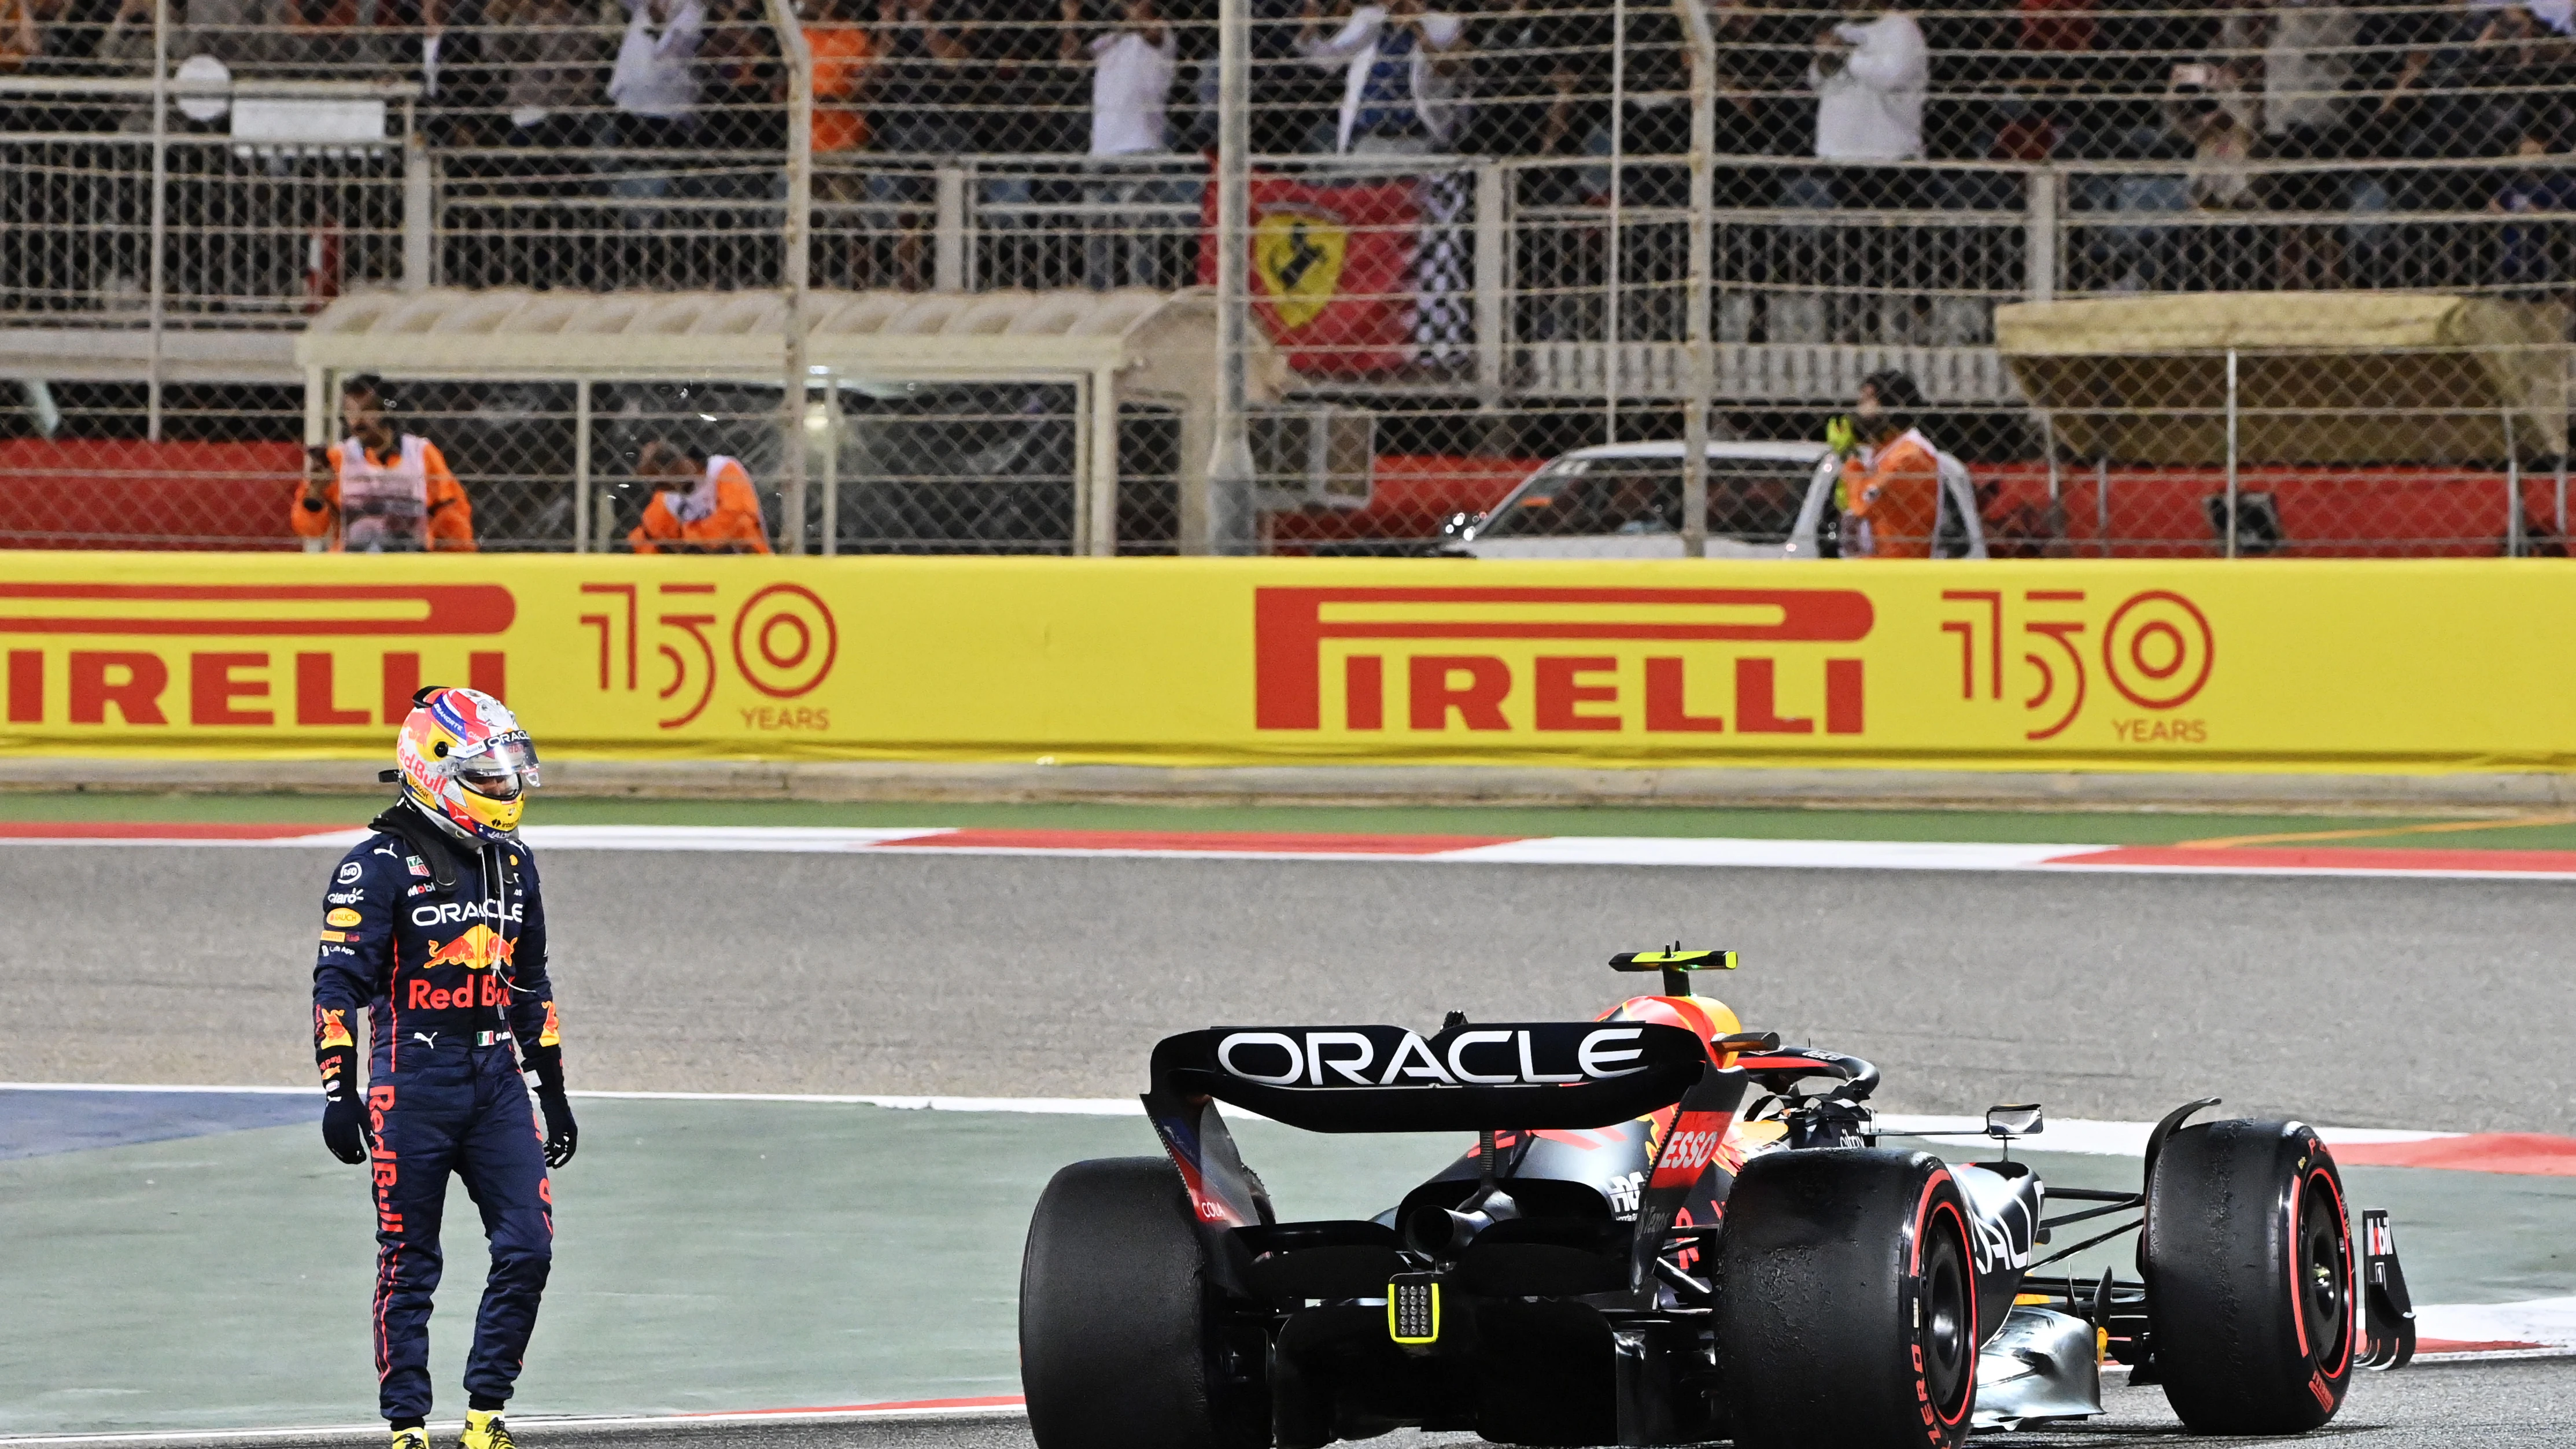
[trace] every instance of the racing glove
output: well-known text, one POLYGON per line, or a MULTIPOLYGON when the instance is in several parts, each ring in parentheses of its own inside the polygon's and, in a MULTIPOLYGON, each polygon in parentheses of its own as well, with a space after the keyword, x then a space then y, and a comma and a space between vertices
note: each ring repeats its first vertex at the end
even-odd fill
POLYGON ((566 1096, 561 1090, 549 1091, 540 1089, 539 1102, 546 1126, 545 1157, 548 1167, 560 1168, 572 1159, 577 1149, 578 1130, 566 1096))
POLYGON ((322 1120, 322 1132, 328 1150, 341 1162, 354 1165, 368 1161, 368 1149, 365 1136, 367 1114, 363 1103, 351 1095, 327 1099, 322 1120))
POLYGON ((1854 423, 1849 416, 1837 416, 1828 421, 1825 440, 1832 451, 1838 456, 1849 457, 1857 450, 1858 440, 1854 423))
POLYGON ((539 1079, 538 1103, 545 1125, 544 1157, 549 1167, 560 1168, 572 1159, 577 1149, 578 1129, 569 1105, 564 1079, 560 1047, 532 1049, 527 1054, 528 1065, 539 1079))
POLYGON ((340 1162, 354 1165, 367 1161, 369 1148, 365 1139, 366 1112, 357 1092, 357 1072, 354 1042, 346 1026, 346 1010, 315 1007, 315 1037, 318 1068, 326 1100, 322 1126, 326 1147, 340 1162))

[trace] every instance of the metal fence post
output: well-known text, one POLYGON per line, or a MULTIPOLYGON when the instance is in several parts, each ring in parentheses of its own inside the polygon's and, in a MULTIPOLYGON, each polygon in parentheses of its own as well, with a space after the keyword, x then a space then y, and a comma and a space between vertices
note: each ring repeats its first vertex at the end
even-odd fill
POLYGON ((2047 482, 2049 503, 2048 524, 2051 543, 2062 545, 2065 541, 2066 522, 2060 454, 2053 426, 2053 413, 2043 407, 2036 410, 2047 469, 2047 482))
POLYGON ((147 373, 147 437, 155 443, 162 439, 162 384, 165 314, 165 250, 167 237, 169 41, 169 0, 155 0, 152 96, 152 179, 148 274, 149 331, 147 373))
POLYGON ((2111 517, 2107 455, 2097 457, 2096 470, 2096 522, 2100 556, 2106 558, 2113 557, 2114 549, 2111 534, 2111 517))
POLYGON ((1474 271, 1474 303, 1478 389, 1483 406, 1498 407, 1504 388, 1508 354, 1506 334, 1508 311, 1506 298, 1508 255, 1507 179, 1499 164, 1489 159, 1475 164, 1474 271))
POLYGON ((1119 407, 1115 369, 1100 366, 1090 372, 1086 402, 1088 459, 1087 474, 1089 516, 1084 531, 1089 555, 1107 557, 1117 553, 1117 503, 1120 490, 1119 407))
POLYGON ((435 215, 434 210, 433 161, 423 135, 407 126, 404 151, 402 233, 402 290, 410 294, 425 291, 433 285, 435 215))
POLYGON ((2030 302, 2053 301, 2058 270, 2058 247, 2060 232, 2061 175, 2054 167, 2040 166, 2026 172, 2026 260, 2025 293, 2030 302))
POLYGON ((1177 549, 1184 554, 1245 552, 1253 535, 1251 497, 1255 482, 1248 437, 1248 409, 1249 71, 1249 0, 1220 0, 1218 207, 1216 228, 1218 393, 1214 433, 1203 489, 1184 488, 1179 503, 1177 549))
POLYGON ((2521 471, 2514 419, 2514 409, 2510 404, 2501 410, 2504 444, 2507 455, 2506 491, 2507 513, 2505 540, 2507 557, 2523 557, 2526 552, 2521 501, 2521 471))
POLYGON ((1676 0, 1690 50, 1691 143, 1686 273, 1687 376, 1681 534, 1685 557, 1705 558, 1707 535, 1707 448, 1711 385, 1711 215, 1713 210, 1714 90, 1714 41, 1708 15, 1700 0, 1676 0))
POLYGON ((821 452, 821 507, 819 552, 825 556, 837 556, 840 432, 839 389, 836 375, 826 379, 824 393, 828 423, 821 452))
POLYGON ((574 549, 576 553, 591 553, 595 540, 601 551, 606 551, 606 538, 598 536, 593 527, 591 495, 592 443, 591 433, 592 381, 586 377, 575 382, 574 503, 575 534, 574 549))
POLYGON ((966 214, 967 172, 952 160, 935 171, 935 217, 934 288, 941 291, 964 291, 967 286, 967 231, 966 214))
POLYGON ((2225 356, 2225 558, 2236 559, 2239 551, 2239 358, 2236 350, 2230 347, 2225 356))
MULTIPOLYGON (((334 420, 329 409, 332 373, 316 365, 304 368, 304 442, 308 448, 326 446, 331 442, 330 429, 334 420)), ((329 542, 323 537, 309 537, 302 540, 302 550, 307 553, 325 552, 329 542)))
MULTIPOLYGON (((785 466, 779 545, 786 554, 804 554, 808 530, 807 464, 810 447, 806 304, 809 288, 812 158, 813 68, 811 52, 790 0, 767 0, 788 75, 786 178, 787 188, 781 281, 784 292, 782 418, 785 430, 785 466)), ((826 411, 826 447, 835 446, 836 432, 826 411)), ((827 406, 837 406, 837 398, 827 392, 827 406)))
POLYGON ((1613 0, 1608 136, 1609 185, 1606 218, 1606 251, 1603 270, 1604 312, 1604 444, 1619 441, 1617 420, 1624 372, 1620 349, 1622 325, 1620 288, 1623 257, 1624 143, 1624 98, 1627 14, 1625 0, 1613 0))

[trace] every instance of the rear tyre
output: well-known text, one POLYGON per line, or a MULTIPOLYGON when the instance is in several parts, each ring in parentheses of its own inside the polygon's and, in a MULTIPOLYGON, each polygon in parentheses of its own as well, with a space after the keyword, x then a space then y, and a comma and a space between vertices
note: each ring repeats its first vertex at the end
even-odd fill
POLYGON ((2165 1141, 2151 1169, 2141 1253, 2155 1360, 2170 1405, 2195 1433, 2238 1435, 2300 1432, 2320 1427, 2338 1412, 2354 1369, 2355 1274, 2343 1187, 2332 1157, 2310 1129, 2296 1123, 2228 1120, 2181 1128, 2165 1141))
POLYGON ((1216 1292, 1206 1280, 1190 1204, 1175 1166, 1165 1158, 1123 1158, 1079 1162, 1060 1171, 1045 1189, 1034 1212, 1022 1265, 1019 1328, 1021 1366, 1031 1433, 1040 1449, 1252 1449, 1268 1443, 1267 1409, 1260 1391, 1261 1339, 1256 1329, 1248 1341, 1225 1330, 1216 1292))
POLYGON ((1718 1256, 1717 1341, 1724 1392, 1741 1449, 1952 1449, 1965 1438, 1974 1400, 1977 1351, 1986 1327, 1978 1322, 1974 1259, 1964 1198, 1946 1166, 1927 1153, 1871 1149, 1777 1151, 1748 1161, 1729 1194, 1718 1256))

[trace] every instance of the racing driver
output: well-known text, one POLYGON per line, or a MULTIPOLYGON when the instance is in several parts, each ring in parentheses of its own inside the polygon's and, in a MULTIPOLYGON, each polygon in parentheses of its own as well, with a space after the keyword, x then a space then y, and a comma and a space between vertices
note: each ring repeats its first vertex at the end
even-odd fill
POLYGON ((573 1157, 578 1135, 565 1093, 556 1004, 547 974, 544 914, 534 857, 516 836, 526 792, 538 785, 538 759, 529 737, 501 701, 472 689, 433 687, 417 692, 396 744, 401 800, 369 823, 373 833, 338 862, 326 894, 313 996, 316 1051, 326 1102, 322 1126, 327 1148, 344 1163, 372 1162, 379 1249, 372 1318, 381 1411, 392 1427, 392 1449, 428 1449, 427 1322, 441 1274, 440 1225, 450 1172, 460 1175, 481 1213, 492 1260, 463 1381, 469 1398, 463 1449, 513 1449, 502 1411, 515 1383, 550 1269, 552 1228, 548 1171, 573 1157), (350 1020, 364 1007, 371 1050, 362 1096, 350 1020), (523 1069, 536 1072, 542 1129, 531 1112, 523 1069))

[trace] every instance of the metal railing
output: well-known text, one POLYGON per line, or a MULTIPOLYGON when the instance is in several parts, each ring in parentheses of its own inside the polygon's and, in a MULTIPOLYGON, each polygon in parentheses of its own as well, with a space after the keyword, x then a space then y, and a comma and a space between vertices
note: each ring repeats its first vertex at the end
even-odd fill
POLYGON ((412 128, 417 87, 399 84, 243 80, 214 91, 156 87, 149 81, 0 77, 0 104, 60 106, 54 124, 0 133, 0 314, 45 317, 53 326, 126 325, 149 319, 215 327, 300 320, 347 286, 399 285, 420 260, 411 217, 425 193, 429 161, 412 128), (218 126, 236 106, 263 108, 248 129, 218 126), (211 112, 196 121, 181 106, 211 112))
MULTIPOLYGON (((219 132, 0 132, 0 312, 65 325, 130 325, 159 305, 187 326, 292 325, 343 290, 427 287, 758 288, 782 285, 786 207, 779 159, 746 152, 497 152, 429 147, 397 113, 383 141, 353 146, 245 142, 219 132)), ((2345 167, 2349 196, 2330 209, 2191 206, 2192 172, 2168 166, 1921 165, 1860 168, 1766 158, 1719 157, 1711 262, 1717 342, 1971 348, 1989 343, 1994 303, 2082 296, 2317 287, 2544 296, 2576 286, 2576 210, 2506 210, 2499 199, 2569 172, 2563 157, 2345 167)), ((1197 159, 876 156, 818 166, 808 252, 817 284, 961 290, 1196 283, 1200 276, 1206 168, 1197 159)), ((1684 334, 1690 210, 1664 193, 1684 158, 1625 157, 1630 190, 1654 199, 1622 209, 1615 268, 1608 241, 1606 162, 1420 157, 1405 171, 1476 199, 1459 212, 1473 318, 1504 335, 1472 338, 1490 364, 1530 346, 1675 342, 1684 334)), ((1329 180, 1383 175, 1386 169, 1304 157, 1266 159, 1266 170, 1329 180)), ((2280 163, 2249 163, 2247 176, 2307 184, 2319 173, 2280 163)), ((310 91, 381 98, 381 88, 313 84, 310 91)))

